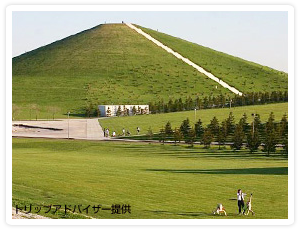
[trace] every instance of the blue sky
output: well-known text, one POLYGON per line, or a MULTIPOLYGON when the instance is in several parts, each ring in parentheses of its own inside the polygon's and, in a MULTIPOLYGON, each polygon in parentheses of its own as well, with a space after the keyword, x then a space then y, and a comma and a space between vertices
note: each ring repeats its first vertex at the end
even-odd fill
POLYGON ((248 60, 280 70, 287 72, 288 68, 288 13, 282 11, 266 12, 262 11, 252 12, 229 12, 219 11, 211 12, 207 11, 203 12, 163 12, 111 12, 107 11, 103 12, 39 12, 13 12, 12 25, 12 32, 13 56, 17 56, 23 53, 37 48, 81 31, 106 22, 108 23, 115 22, 120 23, 121 21, 130 22, 178 37, 248 60))

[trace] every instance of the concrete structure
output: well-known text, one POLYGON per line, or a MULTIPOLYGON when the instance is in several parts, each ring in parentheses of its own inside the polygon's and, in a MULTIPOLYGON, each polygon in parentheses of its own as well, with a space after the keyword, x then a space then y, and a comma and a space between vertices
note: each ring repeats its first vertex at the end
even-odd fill
POLYGON ((100 111, 101 115, 101 117, 106 117, 117 116, 118 109, 120 108, 121 115, 129 116, 134 115, 133 113, 134 107, 135 109, 135 114, 149 114, 149 105, 99 105, 98 107, 100 111))
POLYGON ((155 44, 160 47, 167 51, 169 53, 173 55, 177 58, 181 60, 191 66, 195 68, 196 70, 205 75, 209 78, 213 80, 225 88, 229 89, 232 92, 241 96, 244 94, 235 88, 231 86, 225 82, 213 75, 212 73, 208 72, 205 70, 200 66, 194 63, 188 59, 184 57, 180 54, 174 51, 170 48, 160 42, 152 37, 151 36, 140 29, 136 27, 130 23, 126 23, 126 25, 130 28, 134 30, 138 33, 142 35, 155 44))

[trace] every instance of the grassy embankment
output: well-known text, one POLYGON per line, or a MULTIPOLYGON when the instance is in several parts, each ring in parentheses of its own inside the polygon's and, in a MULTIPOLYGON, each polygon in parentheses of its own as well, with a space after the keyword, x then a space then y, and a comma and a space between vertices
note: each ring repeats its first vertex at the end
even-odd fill
MULTIPOLYGON (((170 121, 173 129, 176 127, 179 128, 181 123, 184 119, 189 118, 191 125, 195 123, 195 111, 186 111, 184 112, 180 112, 160 114, 145 115, 141 115, 125 117, 118 117, 99 119, 100 125, 104 128, 109 128, 111 132, 115 130, 117 134, 121 134, 123 128, 130 131, 134 136, 136 133, 136 128, 140 127, 141 131, 140 134, 147 134, 147 131, 150 127, 154 133, 158 133, 161 128, 164 127, 167 122, 170 121)), ((196 113, 196 120, 201 119, 204 125, 207 125, 214 116, 218 117, 219 122, 227 118, 230 112, 233 112, 235 119, 236 124, 245 112, 248 117, 248 123, 251 123, 253 119, 251 115, 252 113, 259 114, 262 122, 266 122, 270 114, 270 112, 274 112, 275 117, 275 121, 280 121, 283 115, 288 113, 288 103, 279 103, 275 104, 261 105, 238 107, 232 108, 197 110, 196 113)))

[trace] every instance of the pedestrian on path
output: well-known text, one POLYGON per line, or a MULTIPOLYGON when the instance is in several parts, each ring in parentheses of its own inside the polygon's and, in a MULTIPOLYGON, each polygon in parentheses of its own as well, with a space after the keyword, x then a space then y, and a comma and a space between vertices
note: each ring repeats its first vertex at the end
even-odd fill
POLYGON ((138 127, 137 127, 137 134, 138 136, 140 132, 140 128, 138 127))

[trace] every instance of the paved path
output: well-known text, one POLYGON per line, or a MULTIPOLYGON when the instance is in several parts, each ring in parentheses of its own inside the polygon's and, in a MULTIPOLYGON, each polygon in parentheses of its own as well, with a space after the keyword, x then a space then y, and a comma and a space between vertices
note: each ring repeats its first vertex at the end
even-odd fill
POLYGON ((95 140, 103 139, 104 137, 104 133, 98 121, 98 117, 97 119, 87 119, 87 139, 97 139, 95 140))
MULTIPOLYGON (((110 138, 104 137, 103 131, 98 121, 98 118, 91 119, 69 119, 65 119, 50 121, 13 121, 12 132, 12 137, 28 137, 45 138, 68 139, 68 125, 69 127, 69 138, 72 139, 95 140, 111 141, 132 142, 157 143, 161 143, 157 140, 144 140, 126 139, 110 138), (16 125, 24 125, 22 126, 14 126, 16 125), (52 129, 60 129, 58 130, 50 130, 52 129)), ((166 144, 174 144, 174 141, 165 141, 166 144)), ((218 142, 212 142, 211 145, 218 145, 218 142)), ((226 142, 225 145, 232 145, 232 142, 226 142)), ((280 144, 276 144, 277 147, 284 147, 280 144)), ((194 144, 201 144, 198 142, 194 142, 194 144)), ((244 145, 247 143, 243 143, 244 145)))
POLYGON ((130 23, 126 23, 127 26, 134 30, 138 33, 142 35, 152 42, 158 46, 162 48, 179 59, 191 66, 195 68, 196 70, 205 75, 209 78, 213 80, 225 88, 229 89, 232 92, 241 96, 242 95, 244 95, 240 91, 233 87, 228 84, 215 76, 211 73, 208 72, 198 65, 194 63, 187 58, 184 57, 180 54, 174 51, 170 48, 160 42, 152 37, 151 36, 140 29, 136 27, 130 23))
POLYGON ((12 132, 12 137, 34 137, 57 138, 68 138, 78 139, 99 140, 106 139, 103 134, 101 126, 99 125, 98 118, 94 118, 92 119, 62 119, 58 120, 32 121, 13 121, 12 132))

